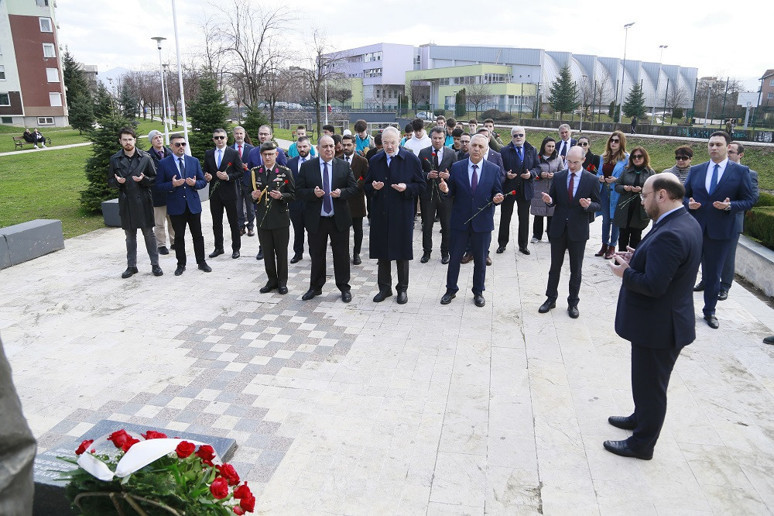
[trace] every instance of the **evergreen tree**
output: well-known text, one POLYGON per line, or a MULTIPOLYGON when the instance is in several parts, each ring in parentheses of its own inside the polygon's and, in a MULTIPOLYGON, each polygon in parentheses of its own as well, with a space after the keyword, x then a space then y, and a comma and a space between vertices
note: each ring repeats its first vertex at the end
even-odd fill
POLYGON ((625 101, 622 107, 624 116, 631 117, 643 118, 646 113, 644 94, 639 83, 635 83, 627 96, 625 101))
MULTIPOLYGON (((81 205, 84 210, 90 213, 96 213, 101 211, 101 202, 117 197, 117 191, 109 187, 107 183, 107 175, 109 171, 109 161, 111 156, 120 150, 119 139, 119 132, 121 128, 128 126, 134 126, 134 122, 115 112, 111 112, 107 117, 98 120, 99 127, 90 131, 89 137, 92 142, 92 155, 87 161, 85 168, 88 185, 86 189, 81 192, 81 205)), ((138 139, 137 145, 139 149, 140 140, 138 139)))
POLYGON ((94 114, 97 119, 100 119, 108 117, 112 115, 114 110, 112 96, 107 88, 103 83, 99 83, 96 96, 94 100, 94 114))
MULTIPOLYGON (((226 128, 226 120, 230 111, 228 106, 225 102, 223 93, 218 89, 216 79, 202 76, 199 80, 199 91, 196 97, 190 102, 188 109, 192 130, 190 136, 191 154, 203 161, 205 151, 212 147, 212 132, 218 128, 226 128)), ((253 134, 257 136, 257 131, 253 134)))
POLYGON ((139 100, 137 95, 129 85, 124 85, 121 90, 120 104, 121 110, 124 116, 132 120, 136 119, 136 114, 138 110, 139 100))
POLYGON ((577 101, 578 93, 577 86, 572 80, 569 65, 565 65, 560 71, 560 73, 556 80, 551 85, 548 100, 553 109, 560 114, 560 120, 565 112, 571 112, 581 104, 577 101))
POLYGON ((68 100, 68 113, 70 125, 75 129, 78 129, 80 134, 91 129, 95 121, 93 101, 89 95, 81 93, 73 96, 72 100, 68 100))
POLYGON ((91 92, 80 64, 76 62, 73 56, 66 50, 63 56, 63 77, 65 85, 66 95, 70 125, 81 133, 88 130, 93 126, 95 119, 93 108, 93 102, 91 92))
POLYGON ((243 121, 242 125, 248 135, 250 135, 254 145, 259 145, 258 141, 258 132, 261 125, 267 125, 268 121, 262 110, 260 108, 252 109, 248 108, 246 112, 246 116, 243 121))
POLYGON ((466 91, 465 87, 455 94, 455 116, 459 118, 465 115, 467 111, 466 91))

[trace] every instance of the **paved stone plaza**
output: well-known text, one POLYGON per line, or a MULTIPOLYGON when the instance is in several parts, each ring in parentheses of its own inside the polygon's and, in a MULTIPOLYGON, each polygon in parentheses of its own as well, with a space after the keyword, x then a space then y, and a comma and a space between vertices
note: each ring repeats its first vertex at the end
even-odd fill
MULTIPOLYGON (((606 416, 630 412, 629 347, 613 330, 618 283, 602 259, 592 256, 599 246, 600 220, 595 222, 586 252, 579 319, 571 320, 565 312, 569 266, 565 263, 557 309, 540 316, 549 264, 549 244, 533 244, 530 257, 519 254, 512 242, 487 271, 486 307, 475 308, 470 291, 473 265, 462 265, 459 296, 448 306, 439 305, 447 272, 436 250, 428 264, 420 264, 421 232, 416 230, 407 305, 397 305, 394 297, 375 305, 376 262, 352 267, 352 304, 342 304, 330 275, 322 296, 305 303, 300 298, 308 287, 310 258, 290 266, 289 295, 257 293, 265 281, 262 263, 256 261, 257 239, 244 237, 241 260, 225 255, 210 261, 213 273, 197 271, 188 237, 189 268, 181 277, 174 277, 174 255, 160 257, 165 276, 154 278, 141 245, 138 255, 140 274, 122 281, 126 249, 121 229, 103 229, 66 241, 65 250, 1 271, 0 328, 26 415, 43 451, 67 439, 75 440, 101 419, 128 421, 173 431, 187 431, 234 438, 239 446, 232 461, 258 497, 257 511, 272 514, 760 514, 774 513, 774 348, 760 341, 774 332, 774 311, 739 285, 717 309, 721 328, 713 332, 699 319, 697 341, 683 351, 671 380, 668 417, 652 462, 621 458, 604 451, 602 440, 626 438, 627 432, 607 425, 606 416)), ((207 206, 202 221, 209 254, 213 247, 207 206)))

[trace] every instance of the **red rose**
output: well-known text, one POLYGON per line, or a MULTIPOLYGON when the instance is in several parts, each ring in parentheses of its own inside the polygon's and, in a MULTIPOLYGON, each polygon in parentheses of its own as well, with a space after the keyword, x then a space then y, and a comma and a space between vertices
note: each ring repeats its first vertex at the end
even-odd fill
POLYGON ((232 166, 232 163, 230 162, 228 162, 227 166, 230 167, 232 166))
POLYGON ((94 441, 95 440, 84 440, 78 447, 75 451, 76 455, 80 455, 85 452, 88 448, 94 441))
POLYGON ((232 507, 233 512, 238 515, 244 515, 245 513, 245 512, 239 505, 232 507))
POLYGON ((253 512, 255 505, 255 497, 250 493, 249 497, 245 497, 240 500, 240 507, 247 512, 253 512))
POLYGON ((126 446, 129 441, 134 439, 123 429, 112 433, 108 436, 108 440, 114 443, 115 447, 122 449, 126 446))
POLYGON ((228 483, 225 478, 221 477, 217 477, 210 486, 210 491, 215 499, 222 499, 229 495, 229 490, 228 483))
POLYGON ((224 464, 219 466, 215 466, 221 476, 227 479, 229 485, 234 486, 238 484, 240 480, 239 476, 237 472, 233 466, 229 464, 224 464))
POLYGON ((187 441, 183 441, 178 444, 176 451, 179 458, 185 458, 189 456, 193 453, 195 449, 195 445, 192 443, 187 441))
POLYGON ((253 496, 246 482, 235 489, 233 494, 234 498, 240 499, 243 498, 253 496))
POLYGON ((290 181, 286 179, 284 182, 284 184, 288 184, 289 182, 290 181))
POLYGON ((146 440, 155 439, 167 438, 167 435, 163 433, 152 430, 148 430, 145 434, 141 434, 146 440))
POLYGON ((195 454, 202 459, 202 461, 209 465, 213 465, 211 461, 215 458, 215 452, 212 446, 208 445, 202 445, 195 454))
POLYGON ((510 193, 509 191, 509 195, 515 195, 516 193, 515 189, 514 191, 513 189, 510 193))

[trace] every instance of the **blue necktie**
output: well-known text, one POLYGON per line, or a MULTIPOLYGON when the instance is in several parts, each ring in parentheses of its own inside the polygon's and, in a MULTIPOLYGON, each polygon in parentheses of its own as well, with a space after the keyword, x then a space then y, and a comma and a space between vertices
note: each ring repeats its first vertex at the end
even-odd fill
POLYGON ((333 210, 332 201, 331 194, 330 196, 331 190, 330 179, 329 179, 327 162, 324 161, 323 164, 324 168, 323 175, 323 188, 325 192, 323 200, 323 207, 326 215, 331 215, 333 210))
POLYGON ((712 194, 716 187, 718 182, 719 164, 715 164, 714 166, 713 173, 710 184, 709 194, 712 194))
POLYGON ((217 155, 217 166, 219 169, 221 164, 222 158, 222 151, 219 149, 218 148, 217 155))
POLYGON ((180 157, 179 159, 178 157, 179 164, 179 168, 181 176, 179 177, 184 178, 185 178, 185 168, 184 161, 182 157, 180 157))
POLYGON ((521 147, 517 147, 517 150, 520 161, 523 162, 523 148, 521 147))
POLYGON ((472 168, 473 170, 471 182, 471 189, 474 194, 475 194, 478 182, 478 178, 477 171, 478 165, 474 164, 473 163, 472 168))

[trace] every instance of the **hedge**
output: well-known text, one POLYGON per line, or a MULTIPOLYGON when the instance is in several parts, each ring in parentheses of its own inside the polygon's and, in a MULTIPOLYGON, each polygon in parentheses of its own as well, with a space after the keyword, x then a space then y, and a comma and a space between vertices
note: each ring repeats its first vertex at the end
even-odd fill
MULTIPOLYGON (((765 206, 756 206, 745 215, 745 234, 761 241, 762 244, 771 249, 774 249, 774 205, 769 205, 765 206)), ((773 196, 767 194, 769 198, 773 196)))

